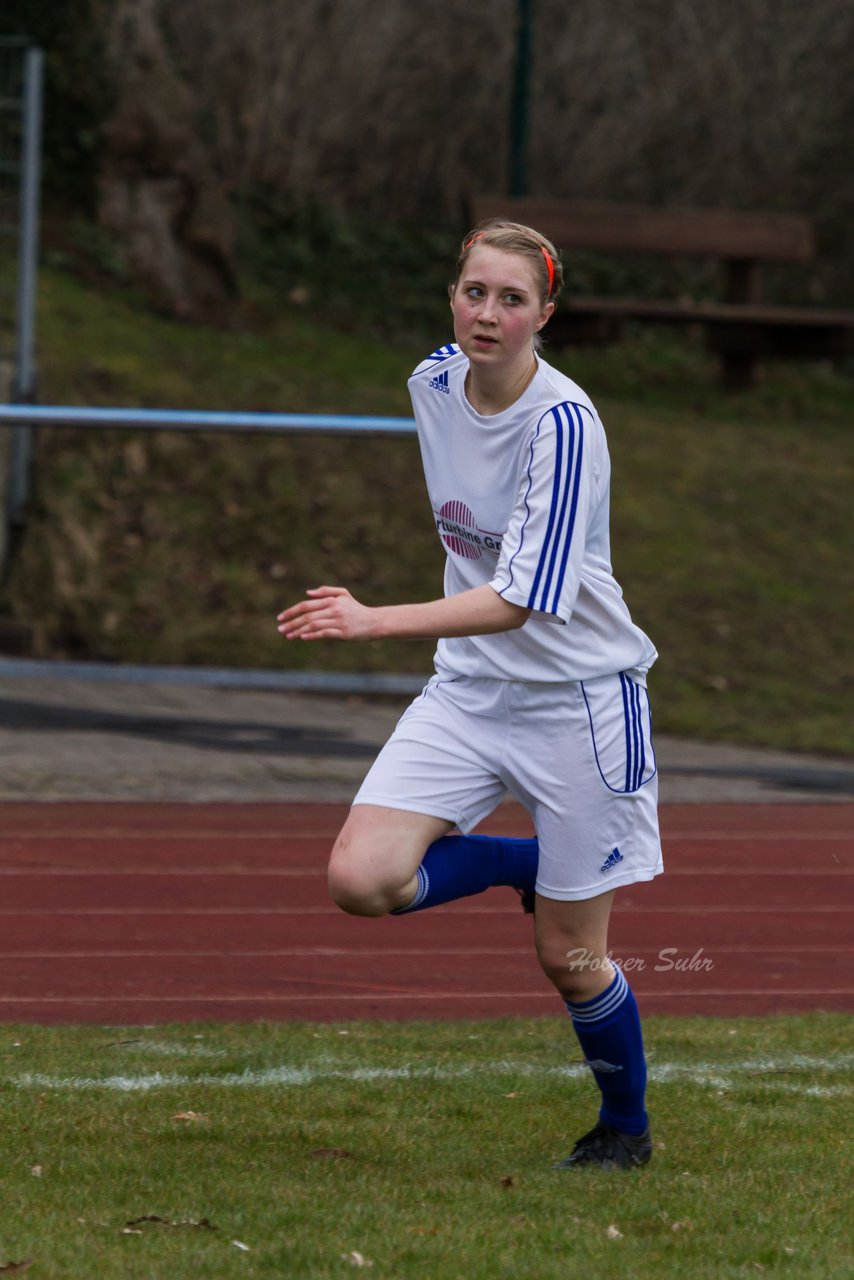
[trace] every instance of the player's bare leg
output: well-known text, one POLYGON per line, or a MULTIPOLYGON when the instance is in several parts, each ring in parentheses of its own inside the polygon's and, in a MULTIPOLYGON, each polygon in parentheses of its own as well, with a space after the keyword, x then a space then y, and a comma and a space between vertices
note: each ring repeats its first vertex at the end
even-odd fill
POLYGON ((453 824, 448 820, 382 806, 356 804, 333 849, 329 872, 331 897, 347 912, 361 915, 408 914, 481 893, 494 886, 511 886, 525 900, 532 896, 538 868, 538 845, 535 838, 523 839, 482 834, 450 834, 453 824))
POLYGON ((535 930, 538 959, 543 970, 566 1002, 590 1000, 606 989, 614 979, 613 968, 607 958, 609 920, 615 894, 611 891, 593 898, 579 901, 560 901, 536 895, 535 930))
POLYGON ((417 891, 416 873, 428 847, 453 827, 450 821, 422 814, 371 805, 358 805, 352 809, 333 847, 328 872, 330 894, 337 905, 350 914, 369 916, 382 916, 409 903, 417 891))
POLYGON ((535 916, 538 954, 542 968, 563 997, 587 1063, 603 1096, 598 1124, 578 1141, 570 1156, 553 1167, 563 1169, 592 1166, 608 1168, 635 1168, 648 1162, 653 1148, 644 1104, 646 1068, 639 1017, 634 997, 621 970, 607 960, 607 933, 614 892, 582 901, 562 902, 538 896, 535 916))

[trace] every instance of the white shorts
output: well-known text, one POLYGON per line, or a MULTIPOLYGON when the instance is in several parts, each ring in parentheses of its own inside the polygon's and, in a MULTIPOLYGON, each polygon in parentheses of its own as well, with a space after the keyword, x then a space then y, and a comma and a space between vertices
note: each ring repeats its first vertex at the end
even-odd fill
POLYGON ((538 894, 557 900, 583 900, 622 885, 651 879, 663 870, 657 812, 657 779, 647 690, 628 676, 618 674, 583 682, 533 683, 488 679, 434 677, 406 711, 369 772, 354 801, 420 813, 449 820, 463 833, 469 833, 510 793, 530 812, 539 841, 538 894))

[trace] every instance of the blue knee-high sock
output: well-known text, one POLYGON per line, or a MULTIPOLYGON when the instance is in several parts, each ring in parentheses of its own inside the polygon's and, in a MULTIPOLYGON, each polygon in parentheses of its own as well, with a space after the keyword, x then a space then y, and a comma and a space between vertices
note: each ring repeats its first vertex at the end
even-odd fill
POLYGON ((441 838, 429 846, 417 871, 418 886, 413 901, 391 913, 403 914, 431 907, 460 898, 480 893, 492 886, 501 885, 533 891, 536 880, 538 859, 538 841, 534 838, 522 839, 481 835, 450 835, 441 838))
POLYGON ((615 978, 606 990, 591 1000, 579 1003, 566 1003, 578 1040, 602 1094, 601 1121, 622 1132, 638 1135, 644 1132, 648 1124, 644 1101, 647 1074, 639 1014, 634 996, 621 970, 617 969, 615 978))

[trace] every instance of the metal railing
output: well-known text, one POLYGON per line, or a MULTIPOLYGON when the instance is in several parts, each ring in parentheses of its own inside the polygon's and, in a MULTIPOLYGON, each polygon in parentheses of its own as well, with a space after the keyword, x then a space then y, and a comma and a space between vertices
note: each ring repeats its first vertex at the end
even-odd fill
MULTIPOLYGON (((352 436, 366 438, 413 435, 416 431, 413 418, 343 415, 291 414, 30 405, 0 403, 0 424, 33 431, 37 427, 137 430, 172 430, 195 432, 352 436)), ((0 658, 0 678, 55 677, 117 682, 178 684, 275 691, 381 695, 410 695, 418 692, 427 677, 399 674, 171 667, 97 663, 73 663, 0 658)))
POLYGON ((0 403, 0 425, 31 427, 44 426, 136 430, 165 430, 258 433, 313 434, 371 436, 405 435, 416 432, 413 418, 348 415, 254 413, 244 412, 29 405, 0 403))

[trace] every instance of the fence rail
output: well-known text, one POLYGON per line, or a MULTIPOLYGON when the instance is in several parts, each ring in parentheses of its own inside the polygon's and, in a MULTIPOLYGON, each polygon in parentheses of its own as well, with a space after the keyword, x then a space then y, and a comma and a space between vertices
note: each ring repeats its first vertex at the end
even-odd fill
MULTIPOLYGON (((0 426, 23 428, 54 427, 132 430, 175 430, 182 431, 378 437, 414 435, 415 423, 413 418, 337 415, 254 413, 28 405, 0 403, 0 426)), ((427 676, 377 673, 306 671, 253 671, 233 669, 167 667, 88 662, 78 663, 0 658, 0 678, 86 679, 94 681, 129 681, 135 683, 197 684, 214 687, 280 691, 373 695, 411 695, 421 688, 427 676)))
POLYGON ((81 407, 7 404, 0 404, 0 425, 35 427, 39 426, 136 430, 161 430, 378 436, 415 434, 415 423, 413 418, 345 415, 292 414, 81 407))

